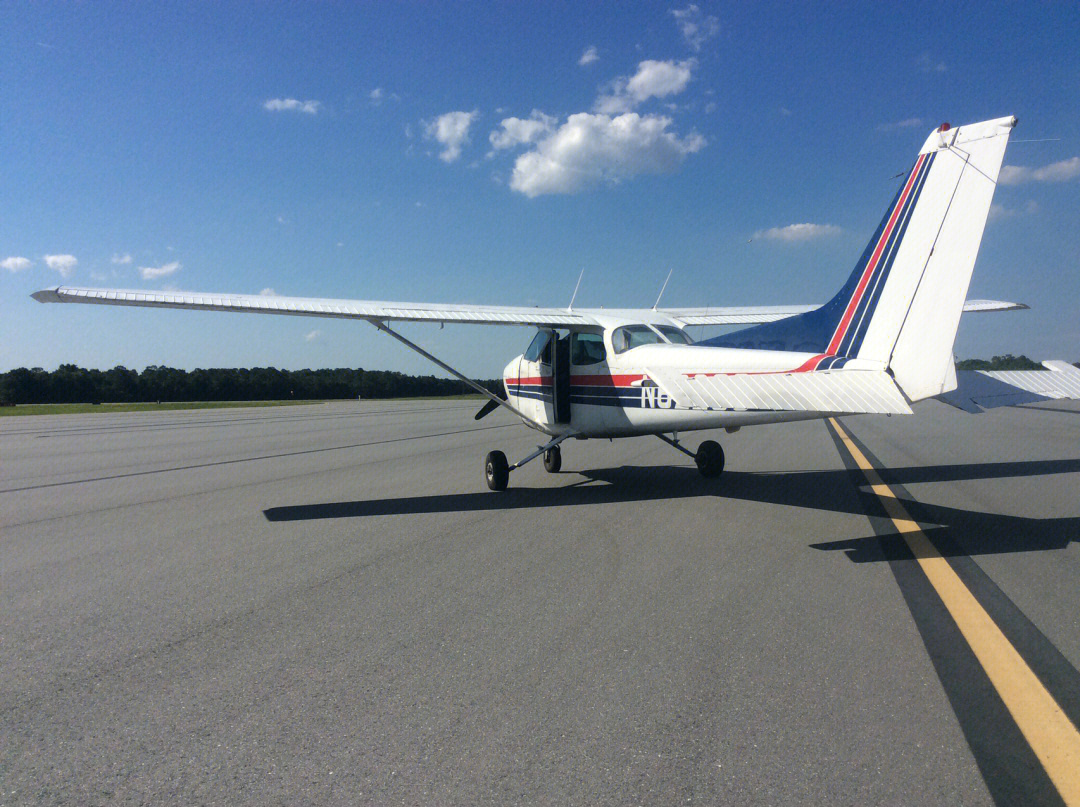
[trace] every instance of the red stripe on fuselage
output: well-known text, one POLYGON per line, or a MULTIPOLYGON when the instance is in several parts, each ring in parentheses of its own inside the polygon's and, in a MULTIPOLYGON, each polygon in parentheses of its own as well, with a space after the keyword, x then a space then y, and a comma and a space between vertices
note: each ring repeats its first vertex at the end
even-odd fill
POLYGON ((889 239, 900 213, 904 206, 925 159, 927 155, 923 154, 919 158, 883 233, 851 299, 828 347, 826 353, 833 356, 842 341, 856 309, 875 270, 885 246, 889 239))
MULTIPOLYGON (((645 376, 638 374, 626 374, 622 375, 574 375, 569 378, 572 385, 595 386, 626 387, 632 386, 633 382, 642 380, 645 376)), ((552 386, 552 376, 540 376, 536 377, 506 378, 506 383, 510 385, 527 385, 552 386)))
POLYGON ((810 372, 815 370, 820 364, 824 360, 832 357, 827 354, 818 354, 808 360, 798 367, 793 369, 762 371, 708 372, 696 372, 684 373, 689 378, 693 378, 698 376, 711 377, 718 375, 730 376, 747 375, 781 374, 810 372))

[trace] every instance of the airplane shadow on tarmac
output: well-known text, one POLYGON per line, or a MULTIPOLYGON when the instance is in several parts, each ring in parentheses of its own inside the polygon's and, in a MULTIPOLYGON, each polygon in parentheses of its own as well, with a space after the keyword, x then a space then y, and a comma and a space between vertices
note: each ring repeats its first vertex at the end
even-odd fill
MULTIPOLYGON (((269 522, 365 517, 404 514, 522 509, 661 500, 733 499, 883 517, 883 513, 868 512, 866 497, 856 494, 867 487, 861 474, 847 469, 777 473, 725 472, 720 479, 703 479, 693 467, 624 466, 610 469, 589 469, 577 473, 583 480, 563 487, 511 488, 498 494, 486 491, 282 506, 263 511, 269 522)), ((920 502, 908 496, 901 499, 912 518, 919 522, 946 556, 969 556, 1061 549, 1080 538, 1080 517, 1032 518, 975 511, 920 502)), ((880 472, 887 483, 897 485, 979 479, 1006 478, 1080 472, 1080 459, 949 465, 884 469, 880 472)), ((822 551, 842 551, 855 563, 890 561, 907 550, 887 536, 872 535, 865 538, 810 544, 822 551)))

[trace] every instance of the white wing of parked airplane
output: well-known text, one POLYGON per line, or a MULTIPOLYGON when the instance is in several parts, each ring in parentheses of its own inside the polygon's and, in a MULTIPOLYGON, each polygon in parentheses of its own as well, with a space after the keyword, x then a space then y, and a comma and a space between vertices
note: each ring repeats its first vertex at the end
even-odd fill
POLYGON ((939 400, 966 411, 976 413, 986 409, 1052 400, 1067 399, 1080 399, 1080 369, 1064 361, 1043 361, 1047 370, 1003 371, 957 371, 957 387, 949 392, 937 396, 939 400))
MULTIPOLYGON (((355 319, 370 321, 405 321, 516 325, 571 328, 598 324, 594 316, 610 313, 602 309, 573 309, 509 306, 396 302, 174 291, 152 291, 59 286, 32 294, 37 301, 168 308, 355 319)), ((693 308, 633 309, 620 313, 647 316, 659 314, 686 325, 758 324, 775 321, 817 309, 820 305, 779 305, 693 308)), ((963 311, 1000 311, 1026 309, 1024 304, 983 300, 968 300, 963 311)))

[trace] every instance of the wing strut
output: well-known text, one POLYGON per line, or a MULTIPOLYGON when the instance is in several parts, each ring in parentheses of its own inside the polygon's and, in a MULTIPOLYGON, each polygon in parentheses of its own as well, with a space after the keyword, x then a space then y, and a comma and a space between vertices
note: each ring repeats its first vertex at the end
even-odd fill
POLYGON ((379 320, 370 319, 369 322, 381 331, 388 334, 466 384, 491 401, 508 409, 516 415, 543 432, 543 427, 536 421, 528 417, 507 401, 500 398, 477 382, 467 377, 391 328, 379 320))

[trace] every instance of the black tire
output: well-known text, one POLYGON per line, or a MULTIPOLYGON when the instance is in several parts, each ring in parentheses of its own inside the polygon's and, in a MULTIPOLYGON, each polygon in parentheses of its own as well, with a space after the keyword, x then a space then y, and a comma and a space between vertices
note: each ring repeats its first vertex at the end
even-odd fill
POLYGON ((708 478, 718 477, 723 471, 725 459, 721 446, 716 441, 705 441, 699 447, 694 459, 701 474, 708 478))
POLYGON ((485 462, 485 477, 487 485, 492 491, 503 491, 508 487, 509 467, 505 454, 500 451, 492 451, 487 456, 485 462))
POLYGON ((558 445, 544 452, 543 459, 545 469, 550 473, 558 473, 561 468, 561 451, 558 445))

